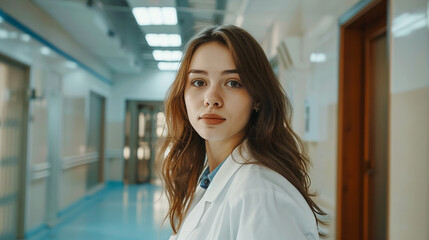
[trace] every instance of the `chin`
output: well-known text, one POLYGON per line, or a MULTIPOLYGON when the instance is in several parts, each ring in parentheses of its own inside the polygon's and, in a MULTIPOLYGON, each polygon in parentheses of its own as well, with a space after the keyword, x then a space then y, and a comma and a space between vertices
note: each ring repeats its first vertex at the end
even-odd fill
POLYGON ((199 134, 202 138, 208 141, 218 141, 223 140, 227 137, 221 136, 218 135, 220 134, 214 134, 202 133, 204 134, 199 134))

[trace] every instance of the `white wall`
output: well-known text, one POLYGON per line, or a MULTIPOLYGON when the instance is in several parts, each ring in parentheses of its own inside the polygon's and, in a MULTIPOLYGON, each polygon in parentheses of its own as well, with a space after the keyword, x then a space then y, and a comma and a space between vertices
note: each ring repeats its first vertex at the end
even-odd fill
POLYGON ((424 240, 429 239, 429 145, 429 18, 429 0, 411 0, 407 1, 393 0, 390 3, 390 52, 391 56, 390 119, 390 127, 389 208, 389 239, 393 240, 408 239, 424 240), (395 27, 406 14, 413 17, 418 21, 410 21, 399 30, 395 27), (400 30, 410 30, 408 34, 400 37, 400 30), (422 23, 419 28, 413 29, 418 23, 422 23))
MULTIPOLYGON (((390 37, 389 41, 390 49, 390 112, 389 207, 388 227, 389 239, 429 239, 429 163, 429 57, 429 0, 413 0, 409 1, 393 0, 388 2, 390 19, 388 23, 390 37), (413 15, 419 19, 418 23, 410 22, 404 28, 411 28, 421 24, 419 28, 411 31, 405 36, 400 37, 390 30, 395 27, 395 21, 405 14, 413 15)), ((303 101, 308 97, 316 98, 318 113, 318 141, 304 141, 313 164, 313 168, 310 174, 312 181, 312 188, 319 192, 319 197, 316 201, 330 213, 331 221, 329 239, 335 239, 336 192, 337 158, 338 77, 339 35, 338 18, 353 6, 358 0, 341 1, 330 0, 328 1, 302 1, 301 35, 297 35, 297 31, 288 31, 290 22, 275 22, 271 32, 264 42, 265 52, 274 53, 275 44, 288 37, 302 37, 301 64, 297 67, 286 69, 280 68, 280 78, 295 107, 293 125, 299 135, 303 137, 304 106, 303 101), (309 63, 310 53, 324 53, 328 57, 324 63, 309 63), (284 26, 282 31, 278 25, 284 26)))
MULTIPOLYGON (((339 36, 338 18, 359 1, 357 0, 340 1, 330 0, 328 1, 301 1, 299 21, 294 18, 282 20, 275 22, 272 31, 265 41, 278 44, 281 40, 291 37, 300 39, 299 45, 288 46, 292 48, 300 47, 299 51, 293 67, 285 69, 279 63, 279 77, 294 107, 294 113, 292 123, 295 130, 303 139, 310 158, 313 164, 310 174, 312 182, 311 189, 318 192, 319 196, 316 201, 328 214, 330 225, 324 230, 328 231, 328 239, 336 239, 336 212, 337 182, 336 178, 337 172, 337 112, 338 108, 339 36), (312 138, 306 137, 304 133, 305 111, 304 100, 313 100, 313 107, 317 109, 316 130, 312 138), (326 61, 318 63, 309 62, 311 53, 322 53, 326 55, 326 61), (297 29, 290 24, 299 26, 300 30, 297 29)), ((279 46, 274 44, 265 44, 265 51, 272 54, 276 52, 273 48, 279 46)))
MULTIPOLYGON (((20 40, 23 32, 4 21, 0 25, 0 29, 18 37, 0 38, 0 53, 26 65, 30 68, 29 81, 30 88, 36 89, 37 99, 30 100, 29 109, 28 135, 27 146, 27 178, 25 228, 27 232, 38 228, 47 222, 54 223, 48 216, 56 216, 59 211, 63 210, 78 200, 89 194, 92 189, 88 189, 87 184, 89 164, 85 163, 86 151, 67 151, 79 156, 79 167, 70 167, 70 161, 66 165, 64 157, 71 157, 67 154, 63 155, 65 149, 86 149, 88 128, 86 123, 89 115, 89 98, 91 90, 109 99, 111 86, 84 70, 78 67, 70 69, 65 66, 67 59, 53 51, 48 55, 41 54, 40 49, 43 45, 34 38, 27 42, 20 40), (64 124, 64 120, 69 120, 61 115, 71 109, 65 109, 62 103, 69 98, 78 98, 82 101, 81 107, 72 110, 72 116, 78 116, 79 121, 69 125, 64 124), (79 133, 78 146, 69 135, 70 131, 79 133), (55 133, 49 131, 57 126, 55 133), (62 131, 61 127, 67 127, 66 131, 62 131), (57 116, 53 122, 52 116, 57 116), (72 140, 68 142, 63 140, 72 140)), ((110 71, 84 50, 49 17, 30 1, 16 0, 18 1, 0 1, 0 8, 48 41, 105 76, 110 78, 110 71)))
POLYGON ((163 101, 168 89, 174 80, 177 72, 171 71, 167 71, 145 70, 143 74, 139 75, 116 75, 113 77, 115 84, 112 90, 112 98, 115 100, 109 106, 109 111, 108 120, 112 122, 124 121, 125 105, 125 100, 130 100, 163 101))

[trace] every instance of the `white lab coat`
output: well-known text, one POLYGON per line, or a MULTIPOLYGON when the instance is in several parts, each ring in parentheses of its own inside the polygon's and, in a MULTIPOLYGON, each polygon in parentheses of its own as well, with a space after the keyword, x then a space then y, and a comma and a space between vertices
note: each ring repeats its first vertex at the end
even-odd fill
POLYGON ((305 200, 293 185, 282 176, 274 171, 267 168, 253 164, 240 164, 245 162, 254 161, 248 154, 246 143, 242 143, 241 147, 237 147, 220 168, 207 190, 205 190, 198 185, 191 207, 178 233, 171 236, 169 240, 258 240, 262 239, 273 240, 281 239, 286 240, 319 239, 316 222, 312 212, 305 200))

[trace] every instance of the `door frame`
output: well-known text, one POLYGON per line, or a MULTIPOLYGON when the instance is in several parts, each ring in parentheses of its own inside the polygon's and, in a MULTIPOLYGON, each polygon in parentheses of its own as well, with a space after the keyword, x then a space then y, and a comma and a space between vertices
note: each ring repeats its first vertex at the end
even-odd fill
MULTIPOLYGON (((138 122, 139 106, 147 106, 152 107, 152 112, 156 110, 163 110, 163 101, 158 101, 131 99, 125 99, 125 118, 123 127, 124 131, 124 136, 123 149, 128 146, 130 155, 128 160, 125 160, 124 154, 122 154, 123 166, 123 182, 126 184, 136 184, 137 164, 137 151, 138 135, 136 129, 138 129, 138 122)), ((151 162, 149 165, 149 182, 154 182, 155 180, 156 171, 153 169, 154 167, 155 148, 156 142, 152 140, 152 145, 148 146, 151 148, 151 162)), ((150 121, 152 126, 152 132, 156 131, 156 122, 154 122, 153 116, 150 121)))
POLYGON ((387 0, 366 0, 360 2, 342 16, 339 21, 340 33, 339 83, 338 115, 337 190, 337 226, 336 231, 337 239, 368 239, 368 222, 365 222, 365 216, 364 211, 367 207, 364 203, 365 192, 364 173, 368 168, 365 164, 365 146, 367 146, 366 138, 365 119, 366 90, 365 85, 365 39, 364 41, 365 27, 374 24, 372 20, 377 19, 381 16, 387 18, 387 0))
MULTIPOLYGON (((92 120, 91 115, 92 107, 91 103, 93 97, 100 99, 101 105, 100 128, 99 143, 100 145, 98 149, 97 148, 99 161, 98 162, 98 172, 99 170, 98 184, 102 184, 105 182, 106 170, 105 147, 106 125, 106 97, 102 94, 94 90, 90 90, 88 94, 89 102, 87 107, 88 113, 88 117, 86 121, 86 126, 90 126, 92 120)), ((90 136, 90 131, 88 127, 87 128, 86 140, 88 144, 90 136)))
MULTIPOLYGON (((364 121, 365 130, 364 131, 364 170, 365 172, 363 181, 363 218, 364 224, 363 229, 364 239, 374 239, 376 231, 376 227, 381 227, 375 225, 376 220, 370 211, 375 208, 375 198, 373 194, 375 190, 375 183, 382 183, 374 181, 377 177, 379 179, 384 177, 384 172, 388 172, 387 166, 383 165, 381 167, 385 167, 385 169, 380 169, 380 162, 383 158, 378 159, 379 162, 376 161, 376 152, 383 152, 383 150, 387 151, 387 149, 375 149, 375 138, 377 130, 375 126, 376 97, 384 94, 388 95, 389 89, 385 90, 386 92, 379 91, 375 94, 376 89, 373 77, 374 68, 372 63, 374 61, 372 53, 374 46, 374 42, 376 39, 385 35, 387 46, 387 29, 386 18, 377 18, 369 27, 365 29, 364 35, 365 57, 365 92, 371 94, 365 94, 364 121)), ((387 142, 389 137, 387 133, 387 142)), ((379 194, 383 193, 381 190, 379 194)), ((382 211, 380 208, 378 211, 382 211)), ((386 116, 388 119, 388 114, 386 116)))
POLYGON ((25 236, 25 232, 27 224, 27 220, 26 218, 27 214, 28 206, 27 196, 29 195, 29 189, 27 183, 27 179, 31 170, 29 160, 29 153, 28 149, 29 145, 28 131, 30 123, 28 120, 29 112, 31 108, 30 103, 29 88, 30 90, 30 74, 31 68, 27 65, 12 58, 6 55, 0 54, 0 59, 6 63, 22 68, 25 73, 25 91, 28 93, 23 97, 25 98, 23 101, 25 105, 24 108, 23 121, 21 125, 23 129, 22 136, 21 136, 23 140, 21 148, 22 148, 21 156, 19 161, 18 194, 16 214, 17 214, 16 231, 15 233, 17 238, 22 238, 25 236))

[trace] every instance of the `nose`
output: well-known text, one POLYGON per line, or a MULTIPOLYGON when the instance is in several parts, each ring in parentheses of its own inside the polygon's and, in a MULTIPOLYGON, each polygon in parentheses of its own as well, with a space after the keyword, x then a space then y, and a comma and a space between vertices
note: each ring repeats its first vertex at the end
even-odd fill
POLYGON ((213 87, 209 88, 205 95, 204 104, 205 107, 213 108, 215 107, 219 108, 223 106, 223 102, 221 97, 218 91, 219 91, 215 86, 211 86, 213 87))

